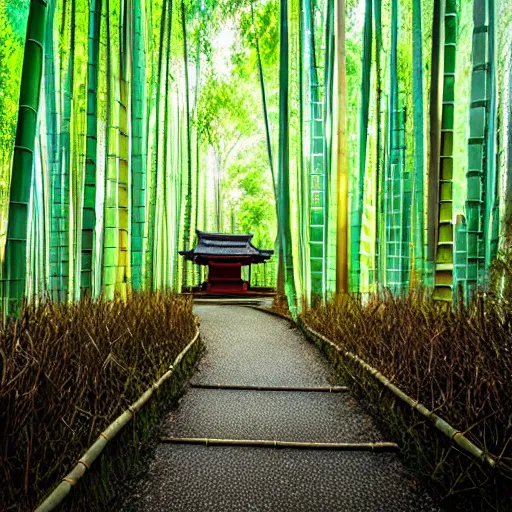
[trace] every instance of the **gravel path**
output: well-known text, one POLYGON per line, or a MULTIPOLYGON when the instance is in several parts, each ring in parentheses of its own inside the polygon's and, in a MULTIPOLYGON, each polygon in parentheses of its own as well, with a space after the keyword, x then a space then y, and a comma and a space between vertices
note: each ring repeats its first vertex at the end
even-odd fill
MULTIPOLYGON (((436 510, 431 500, 416 479, 405 471, 397 455, 388 453, 351 452, 241 447, 208 447, 189 445, 159 444, 144 476, 135 487, 125 510, 150 511, 211 511, 226 512, 249 511, 276 511, 419 512, 436 510)), ((347 393, 223 390, 191 388, 181 400, 177 409, 169 414, 163 425, 163 435, 172 436, 318 442, 372 442, 385 440, 369 417, 347 393)), ((203 384, 256 385, 263 386, 327 386, 335 384, 327 363, 311 345, 286 321, 256 310, 239 306, 201 306, 194 308, 201 321, 201 334, 207 350, 192 381, 203 384)))
POLYGON ((293 386, 329 386, 335 382, 324 359, 302 336, 290 323, 261 311, 241 306, 196 306, 195 311, 200 319, 201 336, 208 350, 199 365, 198 372, 193 381, 204 384, 209 383, 239 385, 293 386))

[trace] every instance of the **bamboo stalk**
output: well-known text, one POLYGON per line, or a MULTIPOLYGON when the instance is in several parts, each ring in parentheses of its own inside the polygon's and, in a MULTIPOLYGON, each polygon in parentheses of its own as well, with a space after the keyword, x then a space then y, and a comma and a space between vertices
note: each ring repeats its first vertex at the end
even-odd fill
POLYGON ((79 480, 90 466, 99 456, 106 446, 122 429, 149 400, 155 391, 159 389, 162 384, 171 377, 176 369, 190 349, 196 343, 199 338, 199 330, 197 330, 193 339, 177 357, 166 373, 161 377, 118 417, 100 434, 98 438, 82 456, 74 468, 64 477, 62 481, 42 503, 38 507, 34 512, 44 512, 53 510, 59 505, 70 492, 73 486, 77 484, 79 480))
POLYGON ((305 332, 308 335, 314 339, 329 345, 343 356, 357 363, 368 372, 385 387, 401 400, 417 411, 421 415, 427 419, 436 429, 446 436, 464 452, 474 459, 494 468, 496 467, 496 460, 494 456, 481 449, 465 437, 463 433, 456 429, 436 414, 428 409, 422 404, 413 399, 407 395, 376 369, 371 366, 356 355, 348 351, 344 351, 334 343, 319 333, 310 328, 301 321, 299 325, 305 332))
POLYGON ((387 442, 365 443, 333 443, 311 442, 295 442, 289 441, 267 440, 235 439, 221 439, 174 437, 161 437, 161 442, 177 444, 195 444, 209 446, 245 446, 262 447, 285 448, 312 449, 321 449, 351 451, 363 451, 382 452, 397 451, 400 447, 395 443, 387 442))
POLYGON ((336 249, 336 293, 348 292, 348 170, 348 166, 347 110, 346 50, 346 26, 345 21, 346 15, 345 0, 337 0, 335 17, 336 21, 337 81, 338 106, 337 133, 337 222, 336 249))
POLYGON ((335 393, 349 391, 349 387, 345 386, 323 387, 306 387, 284 386, 266 386, 244 385, 213 384, 207 384, 195 383, 197 384, 191 384, 192 388, 205 389, 236 390, 272 391, 297 392, 324 392, 335 393))
POLYGON ((29 205, 31 192, 38 111, 40 96, 40 88, 43 71, 44 45, 48 4, 45 0, 32 0, 30 4, 21 83, 15 143, 12 161, 12 171, 10 187, 7 233, 2 275, 6 282, 5 298, 8 312, 15 312, 25 294, 27 275, 26 259, 28 254, 27 227, 29 220, 29 205))
POLYGON ((292 231, 290 211, 290 178, 289 129, 289 51, 288 0, 281 0, 280 5, 280 44, 279 77, 279 137, 278 166, 278 227, 279 249, 282 253, 284 287, 291 315, 296 315, 297 306, 296 301, 296 290, 294 278, 294 265, 292 251, 292 231))

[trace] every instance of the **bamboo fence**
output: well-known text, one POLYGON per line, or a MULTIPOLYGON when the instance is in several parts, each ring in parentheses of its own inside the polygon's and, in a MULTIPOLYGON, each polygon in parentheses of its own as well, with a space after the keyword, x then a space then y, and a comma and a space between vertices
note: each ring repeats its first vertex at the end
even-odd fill
POLYGON ((370 374, 386 388, 402 401, 418 412, 422 416, 436 429, 451 440, 462 451, 474 459, 483 463, 493 469, 496 468, 497 463, 495 457, 480 448, 470 441, 463 433, 456 429, 432 411, 403 392, 381 373, 356 355, 348 351, 345 351, 321 334, 308 327, 308 326, 301 321, 297 324, 307 335, 315 340, 330 346, 342 356, 357 364, 370 374))
POLYGON ((149 401, 152 396, 161 386, 165 382, 174 374, 175 370, 192 347, 199 340, 199 329, 198 328, 195 336, 187 346, 177 357, 167 372, 163 375, 132 404, 107 427, 104 431, 100 433, 99 437, 83 455, 73 469, 63 478, 61 482, 37 508, 34 512, 47 512, 53 510, 61 503, 90 467, 93 462, 97 459, 107 445, 135 416, 138 411, 149 401))

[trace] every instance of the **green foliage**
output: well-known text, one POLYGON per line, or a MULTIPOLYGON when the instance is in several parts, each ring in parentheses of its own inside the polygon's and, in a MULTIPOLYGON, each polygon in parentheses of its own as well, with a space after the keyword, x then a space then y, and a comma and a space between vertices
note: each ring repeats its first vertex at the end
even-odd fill
MULTIPOLYGON (((280 250, 290 245, 287 264, 288 288, 296 291, 300 302, 312 294, 324 297, 335 291, 339 107, 335 68, 340 51, 346 56, 347 178, 350 289, 365 293, 390 285, 398 293, 420 282, 433 288, 435 258, 455 261, 455 282, 475 289, 488 283, 490 261, 504 242, 502 226, 512 193, 508 170, 512 153, 510 121, 511 84, 510 15, 502 2, 475 0, 448 3, 445 17, 437 0, 423 2, 350 0, 345 3, 345 45, 336 31, 332 0, 215 0, 155 0, 147 5, 135 0, 51 1, 44 50, 43 102, 34 136, 34 178, 27 185, 27 237, 18 239, 26 250, 28 296, 48 291, 57 299, 72 300, 83 294, 128 293, 132 286, 136 289, 195 283, 201 276, 184 267, 176 252, 192 244, 194 229, 254 232, 260 245, 274 247, 278 228, 275 206, 286 203, 281 223, 288 225, 280 250), (483 34, 487 34, 485 85, 477 62, 483 34), (485 126, 483 157, 472 155, 480 126, 485 126), (455 11, 460 19, 454 33, 459 43, 454 61, 451 22, 455 11), (451 157, 453 174, 445 180, 436 170, 451 157), (438 111, 453 102, 454 121, 438 111), (455 241, 444 235, 459 218, 455 241), (473 27, 473 8, 477 9, 481 27, 473 27), (474 227, 480 210, 485 213, 483 223, 474 227), (485 119, 479 118, 483 104, 487 109, 485 119), (440 66, 442 58, 455 69, 440 66)), ((0 5, 0 121, 0 248, 4 249, 11 173, 29 0, 8 0, 0 5)), ((437 287, 452 296, 451 270, 438 266, 437 287)))

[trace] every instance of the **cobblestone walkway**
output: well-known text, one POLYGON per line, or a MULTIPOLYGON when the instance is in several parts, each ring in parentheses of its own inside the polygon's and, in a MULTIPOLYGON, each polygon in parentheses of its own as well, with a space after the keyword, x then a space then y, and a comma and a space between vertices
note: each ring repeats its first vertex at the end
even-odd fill
MULTIPOLYGON (((414 477, 405 471, 397 455, 392 453, 229 446, 219 447, 162 443, 157 447, 147 473, 134 489, 130 509, 141 511, 227 512, 246 511, 292 511, 403 512, 436 510, 431 500, 414 477)), ((371 420, 348 393, 237 390, 192 388, 181 399, 177 409, 169 414, 164 423, 164 434, 171 437, 188 437, 234 439, 261 439, 302 442, 376 442, 385 440, 371 420)), ((241 306, 225 306, 201 305, 194 308, 201 321, 201 336, 207 348, 191 384, 315 387, 336 385, 325 360, 288 322, 262 312, 241 306)))

